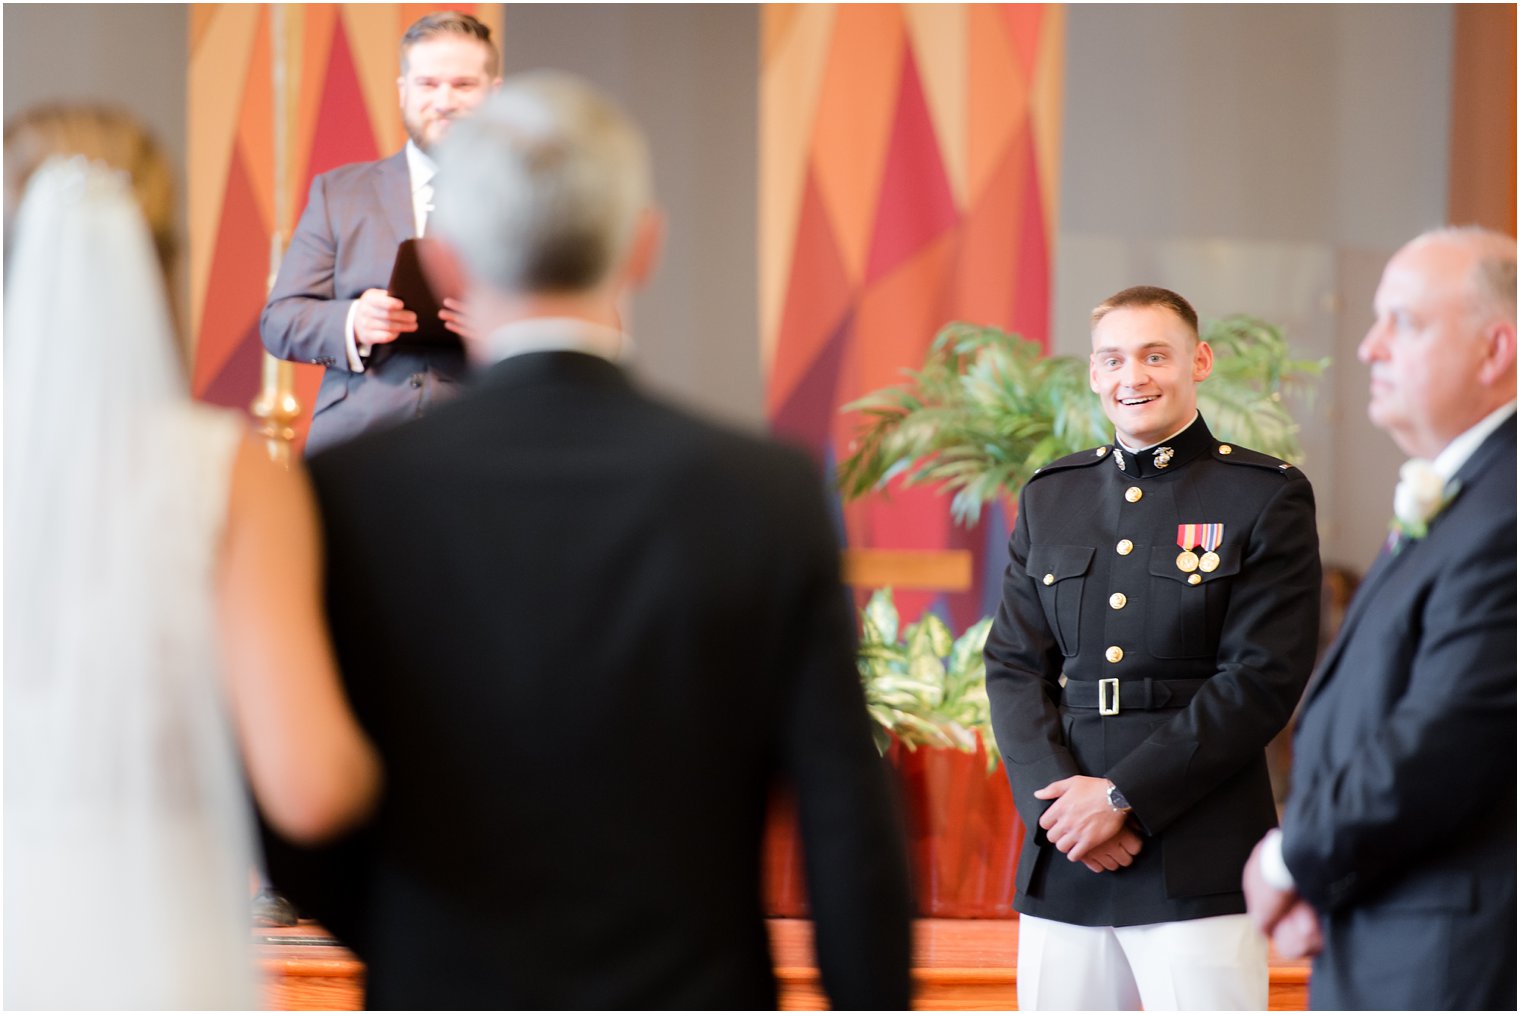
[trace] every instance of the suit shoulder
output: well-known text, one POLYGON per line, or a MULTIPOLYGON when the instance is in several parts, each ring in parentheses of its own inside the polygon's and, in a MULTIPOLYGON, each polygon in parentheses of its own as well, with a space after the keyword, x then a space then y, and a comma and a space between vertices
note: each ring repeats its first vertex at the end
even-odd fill
POLYGON ((321 181, 322 185, 329 188, 349 185, 379 171, 397 157, 393 155, 382 159, 344 164, 325 171, 314 178, 313 182, 321 181))
POLYGON ((1076 452, 1057 459, 1035 470, 1028 482, 1032 482, 1058 473, 1091 466, 1107 460, 1110 455, 1111 447, 1104 445, 1098 447, 1076 452))
POLYGON ((1275 473, 1289 479, 1295 478, 1305 479, 1303 472, 1291 463, 1255 450, 1226 442, 1218 442, 1210 452, 1214 460, 1229 465, 1247 467, 1275 473))

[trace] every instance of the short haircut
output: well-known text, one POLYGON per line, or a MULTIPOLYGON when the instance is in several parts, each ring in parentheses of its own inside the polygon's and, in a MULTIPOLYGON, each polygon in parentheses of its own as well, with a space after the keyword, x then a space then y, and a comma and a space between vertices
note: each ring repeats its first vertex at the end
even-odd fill
POLYGON ((488 53, 486 64, 487 76, 493 79, 498 76, 500 69, 500 56, 491 36, 490 28, 470 14, 456 11, 433 12, 414 22, 403 35, 400 45, 400 67, 404 75, 408 65, 408 53, 412 45, 444 35, 457 35, 477 40, 484 45, 488 53))
POLYGON ((513 76, 469 117, 455 122, 439 149, 439 175, 444 181, 435 200, 438 232, 452 242, 475 277, 504 293, 582 292, 598 286, 626 254, 640 217, 650 204, 650 172, 646 143, 634 123, 607 98, 582 80, 564 73, 540 71, 513 76))
POLYGON ((1186 324, 1194 339, 1198 339, 1198 316, 1191 304, 1182 296, 1170 290, 1154 286, 1140 285, 1124 289, 1107 298, 1091 311, 1090 326, 1094 328, 1110 312, 1123 308, 1162 307, 1172 311, 1186 324))

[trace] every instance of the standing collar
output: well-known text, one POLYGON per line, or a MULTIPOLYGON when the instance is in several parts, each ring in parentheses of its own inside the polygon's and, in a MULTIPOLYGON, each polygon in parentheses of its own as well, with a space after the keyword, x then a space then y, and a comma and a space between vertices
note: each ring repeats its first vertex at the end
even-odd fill
POLYGON ((1214 440, 1201 415, 1197 413, 1192 423, 1170 438, 1140 451, 1127 450, 1116 438, 1111 456, 1117 468, 1130 477, 1141 478, 1173 472, 1188 462, 1206 453, 1214 445, 1214 440))

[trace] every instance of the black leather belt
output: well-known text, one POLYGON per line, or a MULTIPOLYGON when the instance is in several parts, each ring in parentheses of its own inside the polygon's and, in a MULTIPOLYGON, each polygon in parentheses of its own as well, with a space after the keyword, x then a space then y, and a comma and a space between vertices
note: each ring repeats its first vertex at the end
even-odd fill
POLYGON ((1182 707, 1205 685, 1207 679, 1186 679, 1166 680, 1146 678, 1121 680, 1114 677, 1096 681, 1068 680, 1063 689, 1063 703, 1070 708, 1098 709, 1102 715, 1113 715, 1125 710, 1153 710, 1182 707))

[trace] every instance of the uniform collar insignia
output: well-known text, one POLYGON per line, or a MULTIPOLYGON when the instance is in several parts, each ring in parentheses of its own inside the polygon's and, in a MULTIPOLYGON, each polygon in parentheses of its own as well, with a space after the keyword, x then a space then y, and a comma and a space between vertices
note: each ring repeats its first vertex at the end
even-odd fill
POLYGON ((1216 442, 1200 414, 1192 425, 1162 445, 1150 447, 1137 452, 1127 452, 1115 440, 1112 455, 1117 467, 1127 476, 1134 478, 1144 478, 1176 471, 1182 466, 1206 453, 1216 442))

